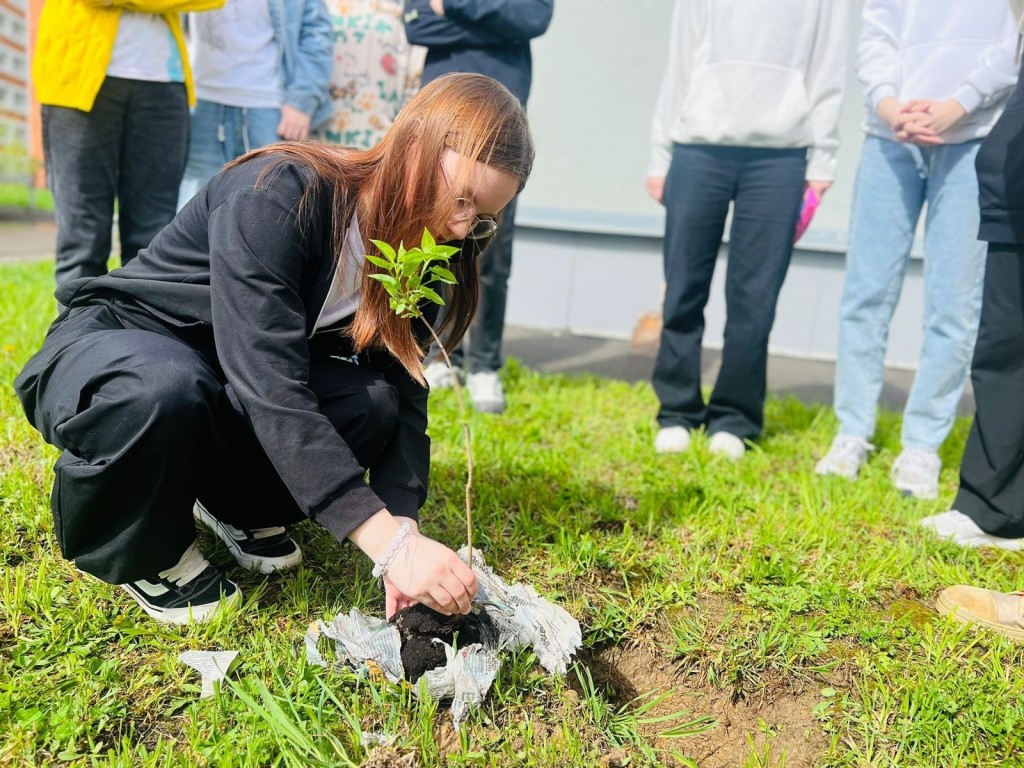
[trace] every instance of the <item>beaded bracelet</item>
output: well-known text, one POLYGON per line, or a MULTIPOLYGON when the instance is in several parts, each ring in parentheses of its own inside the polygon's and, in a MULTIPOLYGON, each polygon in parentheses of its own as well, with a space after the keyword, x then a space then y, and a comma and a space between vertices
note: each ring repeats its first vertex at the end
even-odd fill
POLYGON ((403 523, 398 530, 385 551, 376 562, 372 572, 374 578, 385 576, 401 548, 408 543, 411 533, 411 529, 409 523, 403 523))

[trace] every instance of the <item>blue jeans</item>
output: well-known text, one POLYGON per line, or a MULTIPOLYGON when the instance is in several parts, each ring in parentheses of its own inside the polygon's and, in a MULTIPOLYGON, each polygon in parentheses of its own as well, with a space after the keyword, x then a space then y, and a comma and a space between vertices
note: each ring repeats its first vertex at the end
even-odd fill
POLYGON ((885 352, 890 324, 909 261, 915 228, 923 206, 927 202, 924 273, 925 287, 924 339, 919 365, 904 413, 902 447, 936 452, 950 431, 966 380, 978 326, 986 246, 977 239, 979 223, 978 186, 974 163, 980 141, 923 148, 869 135, 865 142, 855 185, 846 276, 841 304, 839 344, 835 386, 835 409, 843 435, 868 439, 874 434, 877 404, 883 382, 885 352))
POLYGON ((661 339, 652 382, 660 403, 657 419, 661 427, 681 426, 693 429, 705 424, 709 434, 725 431, 746 439, 754 439, 762 432, 768 343, 775 316, 777 301, 790 261, 795 229, 805 182, 806 150, 675 144, 665 186, 666 230, 664 242, 665 293, 661 339), (725 293, 727 315, 721 366, 710 400, 706 404, 701 393, 701 350, 704 327, 704 314, 730 203, 734 206, 727 265, 725 293))
POLYGON ((105 275, 111 254, 113 218, 116 200, 122 265, 134 258, 176 214, 175 204, 186 158, 189 126, 186 90, 183 83, 165 83, 106 77, 90 112, 50 105, 42 105, 42 131, 48 181, 54 197, 57 224, 56 279, 58 286, 79 278, 105 275))
POLYGON ((190 143, 187 162, 179 194, 178 205, 179 210, 227 163, 250 151, 282 140, 277 131, 281 116, 280 108, 251 108, 231 107, 199 99, 191 112, 190 125, 190 143))

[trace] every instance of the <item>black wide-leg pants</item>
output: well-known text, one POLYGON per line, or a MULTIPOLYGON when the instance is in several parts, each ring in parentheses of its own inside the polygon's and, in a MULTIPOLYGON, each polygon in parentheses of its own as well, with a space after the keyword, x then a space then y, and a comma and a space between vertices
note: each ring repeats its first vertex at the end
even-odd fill
POLYGON ((990 534, 1010 538, 1024 537, 1024 246, 989 243, 981 318, 971 373, 972 385, 976 403, 976 413, 961 462, 960 485, 954 506, 990 534))
MULTIPOLYGON (((149 577, 174 565, 196 537, 192 508, 197 497, 216 518, 242 529, 283 525, 305 518, 257 440, 250 424, 211 354, 171 334, 138 327, 107 305, 74 309, 53 328, 41 349, 14 383, 30 421, 62 453, 57 462, 51 500, 56 534, 63 554, 81 569, 113 584, 149 577)), ((398 394, 380 373, 324 354, 311 363, 310 384, 324 413, 346 441, 362 465, 371 466, 396 433, 398 426, 398 394)))
POLYGON ((665 295, 663 309, 663 327, 652 383, 661 405, 656 419, 661 427, 681 426, 692 429, 705 425, 709 434, 724 431, 745 439, 756 439, 762 431, 769 335, 775 318, 777 300, 788 269, 805 182, 806 150, 675 144, 665 186, 666 230, 664 242, 665 295), (730 204, 734 207, 725 284, 726 318, 721 367, 709 402, 705 403, 701 390, 701 351, 705 324, 704 315, 730 204))

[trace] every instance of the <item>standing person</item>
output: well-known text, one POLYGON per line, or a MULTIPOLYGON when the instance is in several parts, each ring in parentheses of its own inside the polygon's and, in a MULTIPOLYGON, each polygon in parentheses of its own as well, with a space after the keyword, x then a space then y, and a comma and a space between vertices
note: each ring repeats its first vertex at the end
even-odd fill
POLYGON ((60 451, 52 497, 56 535, 62 551, 79 569, 124 588, 157 620, 180 623, 214 616, 226 602, 238 602, 238 587, 207 562, 197 547, 193 513, 222 539, 240 565, 268 572, 293 565, 302 557, 284 526, 310 517, 341 541, 349 539, 377 563, 373 575, 384 575, 388 616, 417 600, 444 613, 467 612, 477 584, 473 572, 450 550, 418 533, 417 513, 427 497, 430 451, 422 360, 427 327, 396 315, 364 254, 372 252, 371 240, 418 243, 425 229, 460 249, 449 266, 459 282, 447 294, 451 309, 439 331, 456 344, 468 326, 478 294, 478 242, 468 235, 489 225, 527 181, 534 153, 525 112, 510 91, 488 77, 464 74, 440 78, 413 97, 379 145, 363 152, 315 142, 279 144, 250 154, 218 174, 130 265, 107 276, 65 284, 57 295, 67 307, 14 383, 29 420, 60 451))
POLYGON ((323 139, 332 143, 361 148, 369 148, 376 144, 395 119, 399 110, 419 87, 426 50, 419 46, 411 46, 407 41, 402 20, 403 0, 326 0, 334 31, 334 63, 329 89, 333 105, 333 115, 322 131, 323 139))
POLYGON ((972 364, 971 377, 977 410, 960 465, 960 485, 952 510, 923 519, 922 524, 941 538, 969 547, 994 547, 1011 550, 1024 549, 1024 75, 1021 77, 1003 115, 981 147, 977 160, 981 215, 979 235, 988 245, 980 325, 972 364))
POLYGON ((222 10, 189 16, 189 38, 198 100, 191 114, 191 140, 179 200, 179 209, 226 163, 254 149, 284 140, 305 140, 312 130, 327 123, 332 110, 328 88, 333 56, 332 28, 323 0, 227 0, 222 10))
MULTIPOLYGON (((423 73, 424 85, 445 74, 455 72, 477 72, 494 78, 508 87, 525 107, 529 95, 532 77, 532 62, 530 41, 546 32, 552 17, 554 0, 406 0, 405 30, 410 42, 428 48, 423 73)), ((506 409, 506 399, 499 375, 507 296, 507 287, 511 266, 516 200, 505 209, 494 236, 481 259, 481 292, 479 309, 468 334, 468 352, 458 347, 450 354, 455 372, 437 358, 427 366, 426 376, 431 388, 451 387, 454 383, 453 378, 464 365, 467 369, 466 384, 473 407, 480 412, 501 413, 506 409)))
POLYGON ((857 69, 866 97, 865 139, 856 184, 841 310, 834 407, 841 427, 828 453, 816 465, 816 473, 854 479, 870 453, 878 400, 882 385, 888 331, 909 260, 918 219, 926 202, 924 275, 925 287, 924 339, 919 364, 905 409, 901 436, 902 450, 892 467, 892 482, 902 493, 924 499, 936 499, 941 463, 937 452, 951 429, 966 380, 977 329, 986 251, 978 236, 978 186, 974 163, 981 142, 996 122, 1016 80, 1017 24, 1004 0, 982 0, 968 5, 956 0, 867 0, 864 6, 857 69))
POLYGON ((652 151, 647 188, 650 195, 666 207, 664 259, 666 285, 661 340, 652 381, 660 402, 655 450, 663 454, 689 450, 691 431, 704 425, 710 434, 710 451, 736 459, 745 454, 745 441, 757 438, 763 425, 768 338, 774 320, 777 298, 787 271, 803 194, 808 186, 821 196, 833 181, 839 142, 837 127, 845 80, 850 0, 794 0, 742 2, 735 0, 676 0, 672 24, 669 57, 653 122, 652 151), (704 313, 730 203, 734 206, 725 289, 727 314, 721 369, 709 402, 703 401, 700 376, 704 313))
MULTIPOLYGON (((923 519, 922 525, 941 538, 966 547, 993 547, 1008 550, 1024 550, 1024 69, 1022 65, 1015 90, 1001 118, 983 143, 977 159, 981 212, 980 238, 989 244, 979 331, 971 372, 976 404, 975 418, 961 462, 959 491, 952 510, 923 519)), ((1015 639, 1024 640, 1024 592, 1004 592, 959 584, 946 589, 937 597, 937 610, 961 622, 983 627, 1015 639)), ((1019 32, 1024 33, 1024 0, 1011 0, 1019 32)))
POLYGON ((42 107, 42 133, 48 182, 53 194, 57 221, 56 280, 58 287, 75 279, 105 274, 111 254, 113 219, 116 202, 122 264, 128 264, 173 217, 188 147, 188 107, 194 100, 190 70, 178 12, 206 10, 222 6, 224 0, 46 0, 40 19, 32 73, 36 96, 42 107))

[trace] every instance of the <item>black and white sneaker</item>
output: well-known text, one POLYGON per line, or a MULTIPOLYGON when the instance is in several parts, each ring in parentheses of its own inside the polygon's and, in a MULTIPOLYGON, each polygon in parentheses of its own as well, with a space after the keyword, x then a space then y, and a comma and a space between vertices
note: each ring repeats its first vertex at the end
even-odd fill
POLYGON ((240 601, 241 593, 237 585, 225 577, 221 571, 206 560, 194 541, 176 565, 152 577, 119 585, 131 595, 150 616, 160 622, 178 624, 206 621, 225 608, 240 601))
POLYGON ((227 546, 235 560, 244 568, 266 573, 297 566, 302 560, 301 551, 295 541, 288 536, 286 528, 280 526, 248 529, 240 529, 216 519, 198 500, 194 507, 194 517, 216 534, 227 546))

